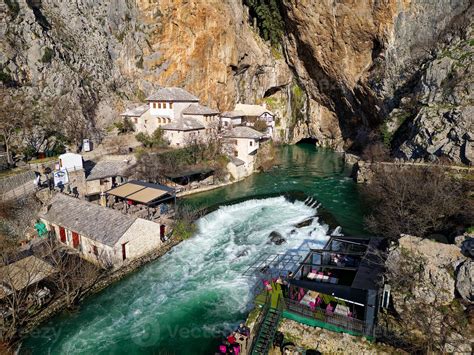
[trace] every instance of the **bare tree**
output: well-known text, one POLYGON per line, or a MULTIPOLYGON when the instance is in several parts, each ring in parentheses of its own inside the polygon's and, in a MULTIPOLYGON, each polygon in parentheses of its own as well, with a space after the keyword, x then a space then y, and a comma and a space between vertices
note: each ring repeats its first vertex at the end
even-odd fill
POLYGON ((107 270, 111 268, 112 264, 103 251, 97 258, 97 265, 85 260, 78 255, 78 253, 73 251, 59 243, 55 237, 51 236, 46 243, 47 247, 48 260, 57 271, 55 279, 55 282, 59 295, 65 297, 67 307, 71 307, 78 304, 90 291, 106 274, 107 270))
POLYGON ((22 127, 24 118, 23 115, 23 108, 25 105, 25 101, 23 96, 16 94, 14 95, 11 90, 4 87, 0 87, 0 97, 3 97, 0 101, 0 137, 2 140, 6 150, 9 164, 12 165, 13 161, 11 153, 12 144, 20 137, 21 131, 20 127, 22 127))
POLYGON ((366 219, 366 223, 370 231, 396 240, 402 233, 425 237, 429 234, 445 228, 453 218, 464 213, 465 206, 470 203, 467 198, 466 185, 461 181, 453 178, 438 168, 432 167, 399 167, 396 171, 382 166, 375 168, 373 182, 361 188, 364 195, 373 207, 371 213, 366 219))
POLYGON ((379 142, 375 142, 370 144, 363 150, 362 157, 363 160, 373 162, 377 162, 388 161, 390 158, 390 154, 389 150, 383 143, 379 142))
POLYGON ((41 259, 31 255, 17 261, 12 262, 11 255, 3 250, 1 254, 2 267, 0 267, 0 278, 1 282, 0 295, 0 303, 3 307, 2 311, 4 319, 2 328, 3 338, 9 340, 17 336, 18 329, 34 317, 39 309, 31 296, 35 294, 40 289, 39 282, 53 274, 54 270, 50 265, 41 259))

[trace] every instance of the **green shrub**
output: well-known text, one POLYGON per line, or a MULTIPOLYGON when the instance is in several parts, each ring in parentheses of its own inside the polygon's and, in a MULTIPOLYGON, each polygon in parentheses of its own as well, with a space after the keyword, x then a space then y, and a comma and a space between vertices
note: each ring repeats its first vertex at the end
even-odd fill
POLYGON ((141 143, 146 147, 150 147, 151 145, 151 138, 147 133, 139 132, 139 133, 135 135, 136 140, 141 143))
POLYGON ((114 123, 114 125, 117 129, 119 132, 119 134, 123 134, 131 132, 135 131, 134 130, 134 126, 130 119, 127 117, 126 117, 122 120, 124 121, 121 121, 114 123))
POLYGON ((54 51, 51 48, 47 47, 45 49, 42 57, 41 60, 42 63, 50 63, 54 55, 54 51))
POLYGON ((0 71, 0 81, 3 83, 7 85, 11 83, 13 80, 10 74, 2 71, 0 71))
POLYGON ((266 40, 270 41, 272 45, 279 46, 284 32, 284 22, 278 4, 278 0, 245 0, 244 3, 250 8, 250 16, 257 19, 257 25, 260 31, 262 37, 266 40))
POLYGON ((255 123, 253 128, 258 131, 261 132, 266 132, 267 129, 267 125, 265 121, 260 119, 257 119, 255 123))
POLYGON ((149 148, 153 147, 157 148, 158 147, 164 147, 168 145, 168 141, 166 140, 164 136, 164 132, 161 128, 157 128, 153 133, 151 136, 149 134, 141 132, 136 135, 135 137, 138 142, 142 143, 145 147, 149 147, 149 148))
POLYGON ((184 220, 178 220, 175 224, 173 231, 173 234, 184 240, 189 238, 192 237, 196 230, 196 227, 194 223, 188 222, 184 220))
POLYGON ((12 16, 12 18, 16 18, 19 13, 20 9, 18 2, 15 0, 6 0, 4 1, 8 8, 12 16))

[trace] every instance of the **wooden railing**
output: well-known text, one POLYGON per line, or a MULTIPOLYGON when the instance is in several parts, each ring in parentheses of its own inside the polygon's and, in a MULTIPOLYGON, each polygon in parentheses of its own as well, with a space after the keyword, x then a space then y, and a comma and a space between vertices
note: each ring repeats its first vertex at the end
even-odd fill
POLYGON ((302 305, 296 301, 286 298, 284 298, 285 309, 291 312, 311 319, 315 319, 328 324, 333 325, 348 331, 368 336, 372 336, 373 327, 358 319, 332 313, 328 313, 320 309, 311 310, 309 307, 302 305))

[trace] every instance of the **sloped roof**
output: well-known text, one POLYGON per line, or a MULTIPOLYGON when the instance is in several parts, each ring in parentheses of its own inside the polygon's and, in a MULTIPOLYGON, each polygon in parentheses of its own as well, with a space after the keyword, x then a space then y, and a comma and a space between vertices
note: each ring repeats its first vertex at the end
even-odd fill
POLYGON ((129 109, 122 113, 121 112, 121 116, 132 117, 139 117, 143 115, 149 109, 149 105, 147 104, 133 108, 129 109))
POLYGON ((232 111, 227 111, 222 113, 221 116, 221 117, 232 118, 237 118, 245 116, 244 112, 239 110, 236 110, 232 111))
POLYGON ((116 176, 124 176, 125 172, 133 165, 131 163, 123 160, 101 160, 91 169, 90 173, 87 177, 87 181, 116 176))
POLYGON ((199 100, 198 98, 187 91, 181 88, 175 87, 165 87, 160 89, 150 96, 145 99, 148 101, 165 101, 198 102, 199 100))
POLYGON ((205 128, 203 124, 197 120, 193 118, 187 117, 181 117, 161 127, 164 130, 171 130, 186 131, 203 129, 205 128))
POLYGON ((175 193, 175 189, 164 185, 150 183, 141 181, 133 180, 119 186, 108 191, 107 190, 107 194, 119 197, 124 198, 144 204, 148 204, 167 194, 173 196, 175 193))
POLYGON ((274 116, 274 113, 264 107, 260 105, 244 104, 236 104, 235 109, 237 111, 241 111, 243 112, 245 116, 260 116, 266 112, 274 116))
POLYGON ((53 274, 56 270, 50 264, 35 256, 31 255, 8 265, 0 267, 0 278, 6 285, 0 288, 0 299, 11 294, 13 289, 17 290, 21 290, 42 280, 53 274))
POLYGON ((219 111, 197 103, 198 104, 192 104, 182 111, 182 114, 207 115, 214 115, 219 114, 219 111))
POLYGON ((40 213, 40 217, 48 221, 76 232, 90 239, 95 240, 107 245, 112 246, 117 242, 134 222, 136 218, 102 206, 82 200, 64 195, 59 193, 51 201, 49 210, 45 213, 40 213))
POLYGON ((249 127, 243 126, 238 126, 233 128, 225 134, 225 137, 232 138, 240 138, 259 139, 265 136, 261 133, 249 127))
POLYGON ((236 166, 240 166, 245 164, 246 163, 242 160, 238 158, 231 155, 228 155, 229 160, 236 166))

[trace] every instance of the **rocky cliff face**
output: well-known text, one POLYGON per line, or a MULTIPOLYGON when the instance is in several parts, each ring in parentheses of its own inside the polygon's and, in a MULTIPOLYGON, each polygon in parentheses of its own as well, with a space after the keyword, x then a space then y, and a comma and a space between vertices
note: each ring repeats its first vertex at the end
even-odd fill
POLYGON ((393 134, 392 145, 397 156, 407 159, 436 159, 436 157, 446 157, 453 161, 468 164, 474 163, 474 69, 473 65, 474 45, 474 37, 470 26, 464 37, 455 36, 449 40, 449 44, 441 47, 430 61, 423 66, 421 77, 410 95, 403 98, 400 106, 392 111, 387 121, 386 128, 389 135, 393 134))
MULTIPOLYGON (((284 40, 289 62, 309 95, 309 108, 306 122, 298 122, 302 135, 310 135, 335 147, 359 148, 374 139, 382 123, 390 120, 390 114, 415 91, 421 77, 428 77, 426 61, 433 61, 440 47, 440 43, 458 38, 458 42, 466 41, 469 36, 466 32, 472 22, 472 16, 468 10, 471 5, 469 0, 435 2, 422 0, 390 1, 335 1, 303 2, 295 0, 284 0, 282 9, 288 34, 284 40)), ((418 138, 415 131, 404 137, 410 147, 403 150, 410 159, 416 150, 410 144, 418 138)), ((459 161, 459 154, 453 153, 449 157, 459 161)), ((424 124, 419 122, 417 131, 423 131, 424 124)), ((461 93, 463 98, 471 94, 473 90, 461 93)), ((434 115, 437 121, 442 120, 443 114, 434 115)), ((435 150, 434 144, 427 142, 431 150, 435 150)), ((456 92, 451 101, 458 100, 456 92)), ((437 67, 433 64, 432 71, 437 72, 437 67)), ((431 86, 428 90, 438 90, 431 86)))
POLYGON ((386 281, 391 287, 391 301, 396 315, 392 319, 393 313, 381 315, 381 324, 387 321, 384 325, 391 331, 392 336, 399 337, 410 343, 415 347, 444 352, 467 353, 471 352, 472 336, 470 330, 472 319, 468 308, 471 303, 472 285, 471 281, 472 273, 472 260, 462 254, 458 246, 439 243, 429 240, 406 235, 402 235, 399 241, 399 245, 390 250, 386 263, 386 281), (457 297, 458 293, 462 298, 457 297))
POLYGON ((159 85, 173 85, 182 86, 199 96, 202 101, 223 111, 232 109, 235 102, 254 102, 270 96, 283 103, 282 115, 291 94, 286 88, 292 84, 293 76, 283 57, 276 58, 271 49, 249 26, 243 5, 237 1, 217 1, 177 0, 149 1, 111 0, 105 1, 83 0, 70 1, 42 0, 7 0, 2 6, 0 25, 0 66, 2 83, 40 102, 47 102, 54 97, 82 109, 77 119, 87 123, 88 128, 105 128, 129 102, 140 102, 159 85))
POLYGON ((224 110, 231 109, 235 102, 266 102, 279 113, 282 137, 293 143, 308 137, 316 138, 321 145, 358 150, 382 135, 398 156, 410 158, 444 155, 455 161, 469 162, 472 158, 472 128, 469 124, 472 113, 472 80, 471 49, 472 6, 470 0, 442 1, 415 0, 323 1, 283 0, 277 3, 283 31, 281 50, 262 40, 256 25, 263 20, 237 0, 195 0, 78 0, 72 1, 42 0, 4 0, 0 22, 0 65, 2 82, 19 88, 41 101, 48 97, 59 98, 81 108, 79 114, 89 127, 104 126, 130 101, 141 100, 158 85, 179 85, 193 91, 206 103, 224 110))

